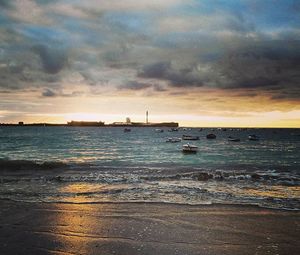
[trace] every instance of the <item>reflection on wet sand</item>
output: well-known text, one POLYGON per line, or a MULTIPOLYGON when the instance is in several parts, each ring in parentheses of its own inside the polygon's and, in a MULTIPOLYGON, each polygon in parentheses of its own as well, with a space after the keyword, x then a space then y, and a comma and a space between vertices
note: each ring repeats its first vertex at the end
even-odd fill
POLYGON ((89 195, 90 193, 94 193, 102 189, 106 185, 83 183, 72 183, 60 188, 59 193, 69 193, 74 195, 72 197, 68 196, 68 203, 74 203, 71 210, 64 211, 64 207, 60 204, 54 204, 57 210, 57 216, 55 220, 57 242, 61 243, 65 250, 72 254, 89 254, 91 249, 100 245, 102 245, 101 239, 109 230, 109 225, 107 221, 97 220, 102 211, 95 210, 91 204, 87 204, 90 202, 89 195), (81 205, 76 205, 78 203, 81 205))
POLYGON ((201 206, 190 206, 154 203, 117 203, 83 204, 53 203, 27 203, 7 201, 0 201, 0 254, 10 255, 21 254, 53 254, 57 255, 102 254, 131 255, 162 254, 166 255, 185 254, 191 255, 202 254, 250 254, 297 254, 300 248, 298 241, 299 233, 299 213, 245 206, 227 206, 223 205, 201 206))
POLYGON ((277 185, 275 186, 265 186, 260 189, 246 188, 243 190, 242 188, 239 192, 239 194, 247 195, 252 196, 258 197, 277 198, 281 198, 298 199, 300 196, 300 187, 290 186, 292 187, 286 186, 277 185))
POLYGON ((92 197, 92 196, 105 189, 106 185, 94 183, 72 183, 63 186, 59 188, 59 194, 67 194, 69 195, 65 197, 65 201, 72 203, 84 203, 93 202, 92 197))

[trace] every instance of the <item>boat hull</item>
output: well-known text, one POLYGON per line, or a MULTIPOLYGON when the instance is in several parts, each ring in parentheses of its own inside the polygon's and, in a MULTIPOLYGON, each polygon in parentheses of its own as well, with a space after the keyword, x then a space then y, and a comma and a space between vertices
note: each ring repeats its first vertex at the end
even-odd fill
POLYGON ((166 142, 171 143, 176 143, 181 142, 181 139, 179 138, 168 138, 166 141, 166 142))
POLYGON ((240 139, 238 138, 236 138, 229 136, 228 139, 229 142, 240 142, 240 139))
POLYGON ((183 153, 197 153, 198 151, 198 147, 193 145, 185 144, 187 145, 183 145, 182 150, 183 153))
POLYGON ((184 140, 199 140, 199 136, 191 136, 183 135, 182 138, 184 140))
POLYGON ((212 134, 209 134, 205 137, 208 139, 216 139, 216 135, 212 134))
POLYGON ((259 139, 259 137, 255 135, 249 135, 248 138, 248 140, 253 141, 258 141, 259 139))
POLYGON ((240 142, 240 139, 236 138, 238 139, 228 139, 228 141, 233 142, 240 142))

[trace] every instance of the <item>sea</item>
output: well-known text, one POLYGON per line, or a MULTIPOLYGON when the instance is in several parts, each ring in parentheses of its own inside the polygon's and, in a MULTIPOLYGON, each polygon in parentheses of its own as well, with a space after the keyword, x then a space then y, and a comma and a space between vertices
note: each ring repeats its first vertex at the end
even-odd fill
POLYGON ((287 210, 300 210, 300 129, 245 129, 181 128, 173 133, 165 127, 163 132, 159 133, 152 127, 131 127, 131 132, 125 132, 123 127, 86 127, 0 126, 0 199, 29 202, 58 203, 125 203, 141 202, 148 203, 169 203, 194 205, 229 204, 256 205, 262 207, 287 210), (170 137, 182 137, 182 135, 199 136, 199 140, 169 143, 165 140, 170 137), (188 143, 198 146, 198 154, 182 154, 182 145, 188 143), (247 140, 251 133, 260 137, 258 141, 247 140), (240 142, 228 142, 228 136, 240 138, 240 142), (205 138, 208 133, 215 133, 216 139, 210 140, 205 138))

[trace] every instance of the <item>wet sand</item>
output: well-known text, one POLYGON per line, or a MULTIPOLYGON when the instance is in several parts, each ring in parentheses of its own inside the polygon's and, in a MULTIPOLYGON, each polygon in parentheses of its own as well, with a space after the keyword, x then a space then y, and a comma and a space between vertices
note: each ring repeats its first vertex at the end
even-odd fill
POLYGON ((193 206, 152 203, 115 203, 91 204, 27 203, 7 201, 0 201, 0 255, 33 254, 55 254, 59 255, 76 254, 97 254, 104 255, 108 254, 131 255, 139 254, 170 255, 178 254, 182 255, 207 254, 299 254, 300 248, 300 221, 299 212, 283 211, 259 208, 254 206, 233 206, 227 205, 193 206))

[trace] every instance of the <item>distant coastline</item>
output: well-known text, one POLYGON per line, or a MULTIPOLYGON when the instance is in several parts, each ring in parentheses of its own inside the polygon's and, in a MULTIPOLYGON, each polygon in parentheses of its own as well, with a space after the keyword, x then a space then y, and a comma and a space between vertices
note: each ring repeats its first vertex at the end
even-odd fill
POLYGON ((174 122, 167 122, 153 123, 133 122, 128 123, 118 122, 113 123, 109 124, 105 124, 104 122, 98 121, 100 122, 88 121, 70 121, 72 122, 64 123, 60 123, 56 124, 52 123, 28 123, 20 122, 16 124, 14 123, 0 123, 0 126, 22 126, 20 127, 27 126, 52 126, 71 127, 178 127, 180 123, 174 122))
MULTIPOLYGON (((128 123, 122 122, 118 122, 106 124, 103 122, 76 121, 75 121, 71 125, 71 122, 65 123, 43 123, 45 122, 37 123, 0 123, 0 127, 57 127, 165 127, 176 128, 181 127, 192 128, 187 126, 179 126, 179 123, 175 122, 170 122, 150 123, 134 122, 128 123)), ((253 126, 245 127, 231 127, 225 126, 227 127, 213 126, 199 126, 193 128, 213 129, 210 131, 214 131, 220 129, 238 129, 242 130, 253 129, 287 129, 296 130, 300 129, 300 127, 251 127, 253 126)))

